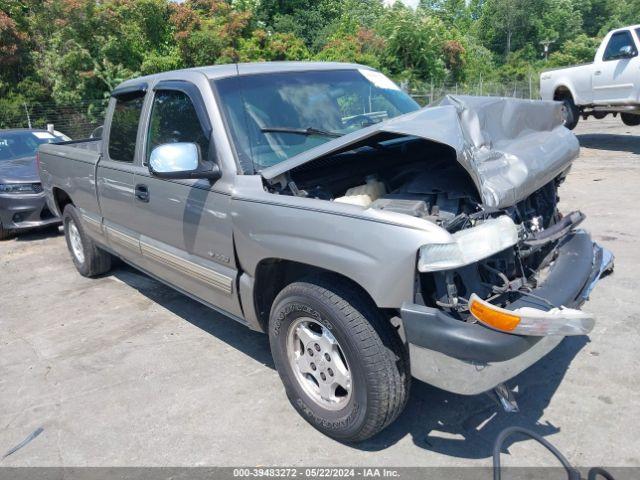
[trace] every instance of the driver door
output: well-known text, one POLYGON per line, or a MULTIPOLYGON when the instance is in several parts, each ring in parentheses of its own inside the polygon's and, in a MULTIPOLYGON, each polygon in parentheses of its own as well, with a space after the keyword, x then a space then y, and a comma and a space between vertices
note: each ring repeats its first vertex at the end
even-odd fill
POLYGON ((612 34, 603 53, 602 62, 594 67, 593 78, 593 86, 594 104, 616 104, 636 101, 636 92, 640 85, 639 75, 640 71, 640 59, 638 55, 638 49, 632 34, 628 29, 612 34))
POLYGON ((145 149, 142 166, 135 172, 135 209, 144 269, 189 294, 229 313, 240 314, 240 308, 234 289, 236 274, 235 258, 233 253, 232 230, 230 212, 230 196, 216 191, 215 184, 206 179, 172 179, 160 178, 151 174, 148 167, 150 157, 154 148, 161 145, 183 142, 195 144, 203 157, 209 155, 211 149, 211 126, 200 92, 193 84, 183 81, 165 81, 157 84, 153 90, 145 141, 145 149))

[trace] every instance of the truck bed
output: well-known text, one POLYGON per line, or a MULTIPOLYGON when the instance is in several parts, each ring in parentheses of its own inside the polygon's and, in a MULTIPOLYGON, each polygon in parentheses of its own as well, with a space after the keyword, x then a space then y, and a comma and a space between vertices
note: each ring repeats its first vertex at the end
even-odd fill
POLYGON ((585 63, 559 67, 548 69, 546 69, 541 72, 541 75, 548 73, 555 72, 563 70, 567 70, 575 68, 584 67, 593 65, 593 62, 589 62, 585 63))
POLYGON ((59 215, 63 214, 58 207, 55 186, 65 185, 66 192, 78 206, 83 206, 90 211, 99 212, 96 193, 96 168, 102 152, 102 139, 95 139, 77 140, 59 143, 44 144, 39 148, 40 171, 42 182, 45 189, 48 206, 59 215))
MULTIPOLYGON (((49 144, 55 146, 54 151, 59 152, 65 151, 74 152, 71 155, 75 154, 77 150, 85 150, 94 154, 100 155, 102 151, 102 138, 90 138, 86 139, 72 140, 64 142, 60 142, 53 144, 49 144), (56 147, 66 147, 63 149, 59 149, 56 147)), ((41 151, 55 154, 50 148, 44 149, 41 148, 41 151)))

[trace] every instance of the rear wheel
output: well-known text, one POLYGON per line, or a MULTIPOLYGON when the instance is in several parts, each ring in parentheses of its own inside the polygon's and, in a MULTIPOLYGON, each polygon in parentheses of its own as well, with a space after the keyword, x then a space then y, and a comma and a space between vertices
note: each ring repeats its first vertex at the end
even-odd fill
POLYGON ((77 210, 73 205, 69 204, 64 208, 63 221, 66 242, 74 264, 80 274, 87 277, 92 277, 105 273, 110 270, 112 258, 110 254, 99 248, 93 240, 85 233, 77 210))
POLYGON ((635 126, 640 125, 640 115, 633 114, 627 113, 621 113, 621 118, 623 123, 628 126, 635 126))
POLYGON ((580 113, 578 108, 575 104, 571 96, 566 96, 560 100, 563 102, 563 110, 564 126, 570 130, 574 129, 578 123, 580 113))
POLYGON ((389 425, 402 411, 406 403, 410 386, 407 352, 396 331, 390 323, 364 294, 340 278, 328 277, 317 277, 291 284, 283 289, 277 297, 272 308, 269 329, 270 344, 274 361, 292 405, 309 423, 325 434, 342 441, 355 442, 365 440, 389 425))

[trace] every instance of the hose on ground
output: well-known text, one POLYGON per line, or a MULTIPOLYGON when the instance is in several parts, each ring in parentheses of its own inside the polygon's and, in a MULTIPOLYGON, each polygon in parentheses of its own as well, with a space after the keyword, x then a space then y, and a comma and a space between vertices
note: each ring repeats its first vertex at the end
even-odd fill
MULTIPOLYGON (((545 439, 533 431, 517 426, 508 427, 500 432, 495 442, 493 452, 493 480, 501 480, 501 473, 500 454, 503 446, 507 438, 513 434, 519 433, 529 437, 541 444, 557 458, 565 469, 568 480, 581 480, 582 478, 578 470, 572 466, 559 450, 545 439)), ((605 470, 599 467, 592 467, 588 473, 588 480, 596 480, 598 476, 602 476, 607 480, 615 480, 613 476, 605 470)))

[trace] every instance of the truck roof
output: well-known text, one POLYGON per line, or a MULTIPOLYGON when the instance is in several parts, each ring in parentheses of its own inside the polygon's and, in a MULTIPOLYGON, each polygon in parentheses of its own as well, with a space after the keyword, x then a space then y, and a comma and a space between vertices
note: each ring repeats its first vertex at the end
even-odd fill
POLYGON ((636 25, 627 26, 613 29, 608 33, 614 33, 620 31, 634 29, 638 29, 640 28, 640 24, 636 24, 636 25))
POLYGON ((269 73, 276 73, 296 71, 339 70, 350 69, 358 69, 375 70, 370 67, 363 65, 353 63, 331 62, 299 61, 279 61, 275 62, 237 63, 197 67, 185 69, 169 71, 131 79, 120 84, 117 88, 127 87, 128 85, 140 83, 140 81, 148 81, 175 78, 176 73, 181 72, 197 72, 201 73, 211 80, 221 78, 238 75, 247 75, 269 73))

